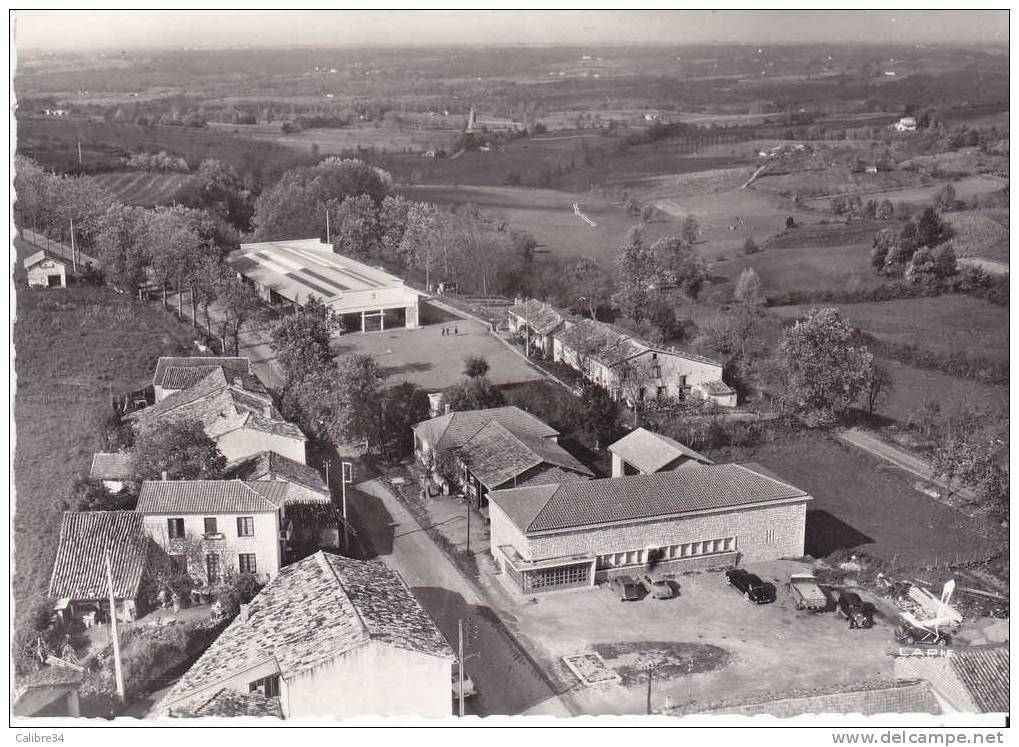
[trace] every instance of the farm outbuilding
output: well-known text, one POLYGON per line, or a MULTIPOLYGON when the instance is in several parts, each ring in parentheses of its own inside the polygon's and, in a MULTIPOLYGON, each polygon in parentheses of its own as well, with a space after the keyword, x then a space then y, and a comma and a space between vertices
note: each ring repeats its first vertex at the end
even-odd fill
POLYGON ((253 283, 260 296, 268 303, 302 306, 314 297, 321 301, 343 320, 345 330, 367 332, 402 326, 411 329, 419 328, 419 292, 406 286, 403 280, 382 270, 334 252, 331 245, 316 239, 306 239, 245 244, 230 254, 227 261, 240 277, 253 283))
POLYGON ((60 288, 67 288, 67 267, 66 263, 58 259, 51 257, 41 250, 24 260, 24 266, 27 272, 28 284, 31 287, 60 288))

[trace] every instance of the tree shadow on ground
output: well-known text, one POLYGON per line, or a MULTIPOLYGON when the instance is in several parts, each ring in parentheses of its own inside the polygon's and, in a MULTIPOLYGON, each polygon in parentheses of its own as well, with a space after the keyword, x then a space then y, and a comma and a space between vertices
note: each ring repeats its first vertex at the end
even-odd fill
POLYGON ((871 544, 876 541, 824 510, 808 510, 806 516, 806 531, 805 552, 809 555, 816 558, 823 558, 838 550, 844 550, 855 549, 862 545, 871 544))
POLYGON ((381 373, 385 376, 393 376, 412 373, 418 373, 431 370, 435 367, 432 363, 416 362, 410 362, 401 365, 381 368, 381 373))

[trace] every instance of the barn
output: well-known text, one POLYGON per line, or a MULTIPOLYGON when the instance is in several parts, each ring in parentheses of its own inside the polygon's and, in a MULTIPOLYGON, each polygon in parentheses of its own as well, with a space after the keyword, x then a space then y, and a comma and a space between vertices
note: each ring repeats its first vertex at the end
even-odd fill
POLYGON ((58 288, 67 288, 67 267, 66 263, 58 259, 51 257, 41 250, 24 260, 24 266, 27 273, 29 287, 58 288))
POLYGON ((396 327, 419 328, 419 292, 405 285, 403 280, 378 268, 336 253, 331 245, 316 239, 305 239, 244 244, 228 256, 227 261, 240 277, 252 283, 264 301, 273 305, 303 306, 314 296, 343 320, 345 331, 380 331, 396 327))
POLYGON ((518 593, 529 594, 595 585, 619 574, 635 575, 648 570, 677 572, 737 564, 740 560, 763 561, 804 555, 806 508, 810 496, 755 464, 702 464, 678 470, 611 478, 533 485, 489 492, 490 549, 509 586, 518 593))

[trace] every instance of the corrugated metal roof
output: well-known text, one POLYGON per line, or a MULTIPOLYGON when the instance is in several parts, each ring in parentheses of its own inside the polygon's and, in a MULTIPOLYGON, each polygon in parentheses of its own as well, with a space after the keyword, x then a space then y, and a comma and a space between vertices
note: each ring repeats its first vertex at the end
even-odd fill
POLYGON ((667 436, 640 427, 608 446, 608 450, 639 470, 648 473, 659 471, 677 459, 684 456, 704 464, 713 464, 712 460, 667 436))
POLYGON ((106 553, 110 555, 114 592, 116 599, 132 599, 137 596, 147 557, 148 539, 143 529, 142 514, 132 511, 88 511, 84 512, 65 512, 62 518, 57 550, 48 593, 54 599, 70 598, 76 600, 105 599, 109 594, 106 570, 106 553))
POLYGON ((131 454, 127 452, 98 452, 94 454, 90 470, 90 478, 98 480, 126 480, 132 476, 131 454))
POLYGON ((799 498, 809 498, 805 492, 786 483, 762 475, 743 465, 721 464, 686 470, 585 481, 574 481, 553 485, 494 491, 488 495, 524 532, 537 532, 639 520, 692 512, 799 498))
POLYGON ((136 509, 141 514, 227 514, 262 513, 275 512, 282 503, 286 492, 286 483, 256 482, 248 483, 238 480, 169 480, 165 481, 147 481, 142 484, 136 509))
POLYGON ((246 620, 238 616, 170 691, 158 707, 162 711, 195 697, 237 673, 260 663, 275 661, 284 680, 374 640, 397 648, 451 659, 454 653, 434 622, 397 573, 378 560, 361 561, 321 551, 285 568, 249 603, 246 620))

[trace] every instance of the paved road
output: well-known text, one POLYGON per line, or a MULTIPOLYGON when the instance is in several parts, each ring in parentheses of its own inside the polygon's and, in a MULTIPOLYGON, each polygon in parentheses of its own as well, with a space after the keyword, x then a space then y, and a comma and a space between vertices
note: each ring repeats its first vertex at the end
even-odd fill
POLYGON ((478 694, 467 702, 467 713, 477 715, 513 715, 525 713, 570 716, 570 712, 541 673, 506 630, 492 609, 440 550, 411 514, 380 481, 369 480, 348 491, 348 497, 355 511, 362 540, 367 549, 400 573, 435 620, 452 645, 456 647, 458 620, 465 620, 473 634, 465 649, 466 668, 477 685, 478 694))
POLYGON ((931 465, 923 459, 917 456, 883 441, 871 434, 855 428, 837 433, 837 437, 841 440, 889 462, 908 472, 924 479, 940 487, 948 493, 954 493, 970 500, 976 500, 976 496, 967 488, 954 488, 944 481, 935 477, 931 465))

